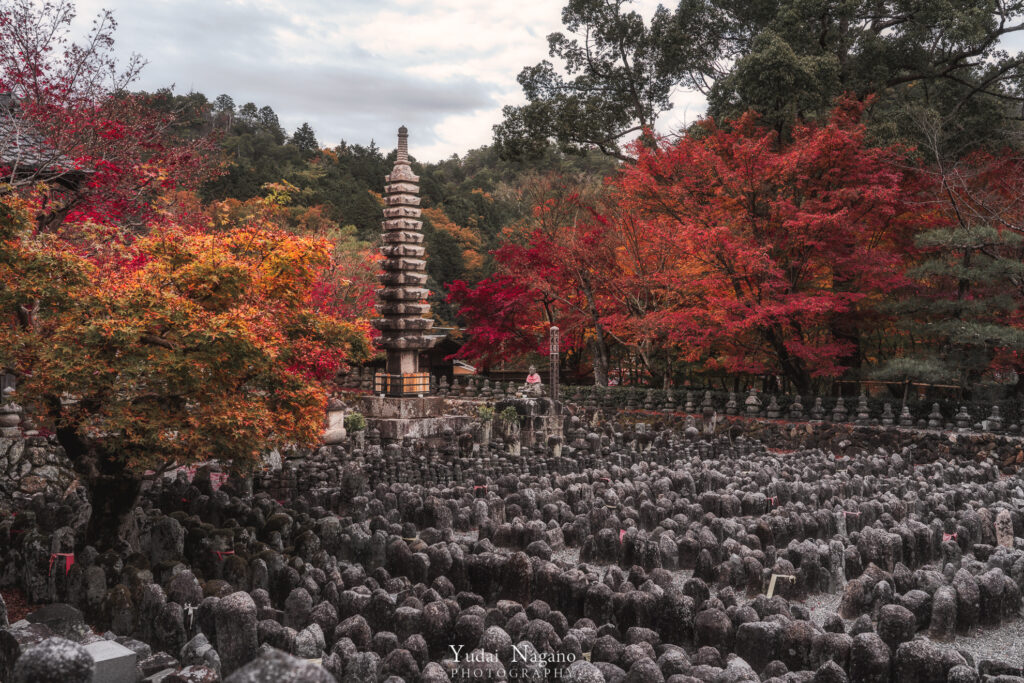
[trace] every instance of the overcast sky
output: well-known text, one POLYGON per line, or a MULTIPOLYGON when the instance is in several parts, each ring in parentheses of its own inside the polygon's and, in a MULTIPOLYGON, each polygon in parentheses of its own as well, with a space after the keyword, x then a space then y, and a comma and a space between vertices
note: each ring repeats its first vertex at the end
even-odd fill
MULTIPOLYGON (((124 58, 135 51, 149 61, 137 86, 148 91, 174 84, 176 93, 202 92, 211 99, 226 92, 240 105, 250 101, 272 107, 289 133, 308 120, 322 144, 375 142, 386 150, 394 147, 398 125, 410 127, 410 150, 419 160, 434 161, 491 142, 491 127, 500 121, 502 105, 524 102, 516 77, 521 69, 547 57, 546 35, 560 29, 561 0, 78 0, 78 24, 83 33, 100 8, 112 9, 118 22, 115 47, 124 58)), ((705 110, 702 96, 681 90, 673 98, 677 105, 658 126, 668 131, 698 117, 705 110)), ((637 0, 637 8, 649 18, 658 0, 637 0)))

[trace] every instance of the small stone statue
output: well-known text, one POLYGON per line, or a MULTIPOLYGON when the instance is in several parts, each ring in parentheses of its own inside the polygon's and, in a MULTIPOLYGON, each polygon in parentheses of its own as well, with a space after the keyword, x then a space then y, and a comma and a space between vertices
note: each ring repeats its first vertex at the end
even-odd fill
POLYGON ((22 408, 11 400, 14 392, 13 387, 6 387, 0 397, 0 437, 17 437, 21 434, 19 426, 22 420, 22 408))
POLYGON ((712 396, 710 391, 706 390, 701 402, 702 413, 705 419, 710 418, 715 412, 712 396))
POLYGON ((752 387, 745 401, 745 410, 748 417, 756 417, 761 413, 762 402, 758 397, 756 389, 752 387))
POLYGON ((804 415, 804 409, 800 395, 796 395, 789 407, 789 413, 790 419, 797 420, 803 419, 804 415))
POLYGON ((954 417, 955 422, 958 429, 966 429, 970 427, 971 418, 965 407, 961 405, 957 413, 954 417))
POLYGON ((905 405, 902 407, 901 414, 899 420, 901 426, 906 427, 914 427, 914 419, 910 411, 909 406, 905 405))
POLYGON ((525 383, 523 387, 523 395, 539 397, 542 395, 542 381, 540 376, 537 372, 535 366, 530 365, 525 383))
POLYGON ((837 402, 833 409, 832 416, 833 422, 845 422, 848 415, 848 410, 845 406, 844 398, 840 396, 837 400, 837 402))
POLYGON ((1000 431, 1003 426, 1003 419, 1000 412, 1000 407, 997 405, 993 405, 991 414, 983 423, 983 427, 985 431, 1000 431))
POLYGON ((824 421, 825 411, 821 397, 816 397, 811 410, 811 419, 817 421, 824 421))
POLYGON ((869 423, 870 417, 868 402, 865 394, 861 392, 858 402, 856 420, 856 424, 865 425, 869 423))
POLYGON ((735 392, 730 392, 726 406, 726 413, 729 415, 736 415, 738 412, 738 406, 736 394, 735 392))
POLYGON ((653 411, 656 407, 654 391, 653 389, 648 389, 645 394, 645 399, 643 405, 644 409, 653 411))

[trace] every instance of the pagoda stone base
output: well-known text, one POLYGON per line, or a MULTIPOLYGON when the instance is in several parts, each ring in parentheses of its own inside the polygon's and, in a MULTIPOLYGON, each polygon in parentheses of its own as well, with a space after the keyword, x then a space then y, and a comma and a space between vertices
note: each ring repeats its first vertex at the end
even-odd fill
POLYGON ((519 444, 523 447, 532 448, 536 445, 546 444, 560 454, 563 423, 564 418, 561 404, 547 397, 528 397, 524 398, 509 398, 498 401, 495 405, 495 412, 499 413, 510 407, 519 414, 521 431, 519 437, 519 444))
POLYGON ((468 427, 472 419, 468 416, 454 415, 445 415, 445 401, 443 397, 404 398, 392 397, 364 396, 359 398, 359 409, 367 421, 367 430, 376 428, 384 442, 402 441, 405 437, 430 441, 442 438, 445 428, 450 428, 457 433, 468 427))

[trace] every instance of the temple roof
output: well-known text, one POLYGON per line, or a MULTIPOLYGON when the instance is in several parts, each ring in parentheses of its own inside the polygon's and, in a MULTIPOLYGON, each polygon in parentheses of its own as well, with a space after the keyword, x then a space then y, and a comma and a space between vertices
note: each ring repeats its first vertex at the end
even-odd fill
POLYGON ((49 145, 35 127, 21 116, 17 102, 10 94, 0 94, 0 168, 11 169, 4 174, 10 173, 21 178, 35 177, 44 181, 54 181, 70 188, 74 188, 88 175, 89 171, 75 168, 75 162, 49 145))

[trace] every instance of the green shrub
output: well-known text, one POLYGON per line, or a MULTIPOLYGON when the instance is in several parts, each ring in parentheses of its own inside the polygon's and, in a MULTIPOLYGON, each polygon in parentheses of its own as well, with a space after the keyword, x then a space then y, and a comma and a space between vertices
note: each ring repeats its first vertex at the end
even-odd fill
POLYGON ((345 416, 344 421, 345 429, 349 432, 356 432, 365 430, 367 425, 365 417, 361 414, 357 412, 352 412, 345 416))
POLYGON ((495 410, 492 406, 486 405, 477 407, 477 416, 480 420, 485 421, 489 421, 493 419, 495 414, 495 410))
POLYGON ((511 425, 513 423, 517 423, 519 418, 518 412, 513 407, 509 406, 502 410, 498 417, 499 420, 507 425, 511 425))

